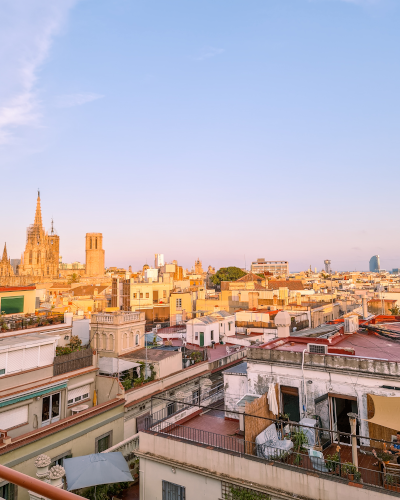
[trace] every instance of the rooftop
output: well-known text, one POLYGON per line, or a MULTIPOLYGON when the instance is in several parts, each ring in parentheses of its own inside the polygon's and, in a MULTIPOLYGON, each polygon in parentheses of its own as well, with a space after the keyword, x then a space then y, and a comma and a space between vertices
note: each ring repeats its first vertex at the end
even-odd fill
POLYGON ((169 351, 161 349, 147 349, 144 348, 124 354, 121 358, 134 361, 137 360, 146 360, 146 355, 148 361, 160 361, 166 358, 181 354, 177 351, 169 351))
MULTIPOLYGON (((214 361, 228 356, 227 347, 231 349, 236 346, 239 351, 247 348, 242 346, 237 346, 233 342, 228 344, 214 344, 214 348, 206 348, 209 361, 214 361)), ((198 345, 187 343, 186 346, 188 349, 195 350, 200 350, 206 349, 203 347, 199 347, 198 345)), ((182 346, 182 339, 171 339, 172 345, 177 346, 182 346)))
POLYGON ((246 374, 247 372, 247 362, 244 362, 229 368, 222 373, 226 374, 246 374))

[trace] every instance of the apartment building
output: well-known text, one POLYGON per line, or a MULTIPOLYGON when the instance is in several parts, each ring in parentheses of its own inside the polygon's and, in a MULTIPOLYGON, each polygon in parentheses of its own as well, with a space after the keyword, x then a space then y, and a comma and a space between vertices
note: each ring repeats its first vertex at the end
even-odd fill
MULTIPOLYGON (((36 456, 44 452, 51 457, 54 463, 62 464, 64 457, 84 455, 100 451, 123 439, 123 427, 124 409, 123 388, 111 378, 100 382, 95 358, 91 347, 68 354, 56 356, 56 347, 66 343, 66 330, 72 326, 62 325, 18 329, 18 325, 12 330, 2 335, 0 349, 0 464, 32 476, 37 472, 34 462, 36 456)), ((7 490, 12 497, 21 500, 28 500, 28 492, 22 488, 17 494, 16 486, 10 485, 7 490)))
POLYGON ((260 273, 268 272, 274 275, 289 275, 289 265, 288 261, 267 261, 263 258, 261 258, 251 263, 251 272, 255 274, 260 273))

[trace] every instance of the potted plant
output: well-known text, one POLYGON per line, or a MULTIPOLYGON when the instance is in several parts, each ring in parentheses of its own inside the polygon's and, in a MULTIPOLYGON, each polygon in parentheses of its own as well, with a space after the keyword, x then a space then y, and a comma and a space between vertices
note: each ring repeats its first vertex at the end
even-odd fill
POLYGON ((355 480, 354 479, 355 474, 357 471, 357 470, 354 464, 350 462, 346 462, 342 464, 342 471, 345 476, 347 475, 348 479, 351 481, 355 480))
POLYGON ((305 453, 307 451, 305 447, 304 446, 308 444, 308 439, 306 435, 302 429, 293 432, 291 438, 292 443, 293 441, 294 449, 296 454, 294 458, 294 464, 296 465, 300 465, 301 463, 302 458, 301 453, 305 453))
POLYGON ((378 451, 376 454, 377 458, 386 464, 389 463, 393 456, 393 455, 385 451, 378 451))
POLYGON ((326 462, 326 466, 330 472, 335 473, 336 473, 339 465, 339 455, 337 451, 336 453, 335 453, 331 455, 327 455, 325 460, 326 462))
POLYGON ((384 480, 384 485, 385 489, 390 489, 390 486, 394 483, 394 479, 392 475, 388 474, 386 474, 384 480))

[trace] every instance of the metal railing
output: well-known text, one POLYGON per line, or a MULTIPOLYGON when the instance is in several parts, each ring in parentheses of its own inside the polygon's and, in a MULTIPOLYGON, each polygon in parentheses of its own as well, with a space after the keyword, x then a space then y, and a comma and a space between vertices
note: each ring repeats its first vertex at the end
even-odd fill
POLYGON ((124 455, 125 459, 135 452, 139 447, 139 433, 138 433, 122 441, 102 452, 103 453, 107 453, 120 451, 124 455))
POLYGON ((300 451, 272 446, 266 444, 258 445, 254 442, 247 441, 239 437, 223 435, 162 420, 155 423, 149 417, 146 422, 145 431, 178 439, 204 446, 233 452, 244 456, 249 455, 270 462, 282 463, 288 466, 320 474, 329 478, 333 477, 346 483, 350 482, 364 484, 384 489, 400 492, 400 467, 398 475, 386 472, 384 465, 376 470, 363 467, 356 467, 349 462, 343 462, 325 453, 322 458, 310 456, 304 448, 300 451))
MULTIPOLYGON (((223 384, 219 384, 212 388, 197 386, 193 386, 187 391, 191 394, 175 401, 171 401, 169 405, 155 412, 150 416, 146 418, 146 428, 150 428, 151 426, 182 413, 192 409, 198 409, 197 404, 202 404, 211 400, 216 401, 220 399, 223 400, 224 390, 223 384), (200 393, 196 394, 197 390, 200 393)), ((186 414, 181 416, 182 419, 186 414)))
POLYGON ((33 315, 31 316, 23 316, 19 315, 7 316, 0 316, 0 331, 14 331, 24 329, 38 328, 38 327, 55 325, 57 324, 64 323, 64 316, 56 314, 46 314, 48 315, 38 316, 33 315))
POLYGON ((82 497, 68 491, 58 488, 38 479, 31 477, 2 465, 0 465, 0 476, 2 479, 26 489, 32 491, 38 495, 53 500, 82 500, 82 497))

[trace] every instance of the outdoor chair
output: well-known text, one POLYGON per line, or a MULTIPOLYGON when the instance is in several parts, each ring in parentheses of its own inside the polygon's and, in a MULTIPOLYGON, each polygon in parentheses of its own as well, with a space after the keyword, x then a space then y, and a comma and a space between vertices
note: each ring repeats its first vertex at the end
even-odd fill
POLYGON ((280 440, 278 437, 276 428, 274 423, 269 426, 257 436, 255 441, 256 445, 257 456, 262 457, 268 459, 272 457, 281 457, 284 453, 288 453, 293 447, 293 441, 284 439, 280 440))
POLYGON ((309 448, 308 452, 310 459, 314 469, 320 472, 329 472, 329 471, 325 464, 325 460, 322 452, 317 451, 309 448))

